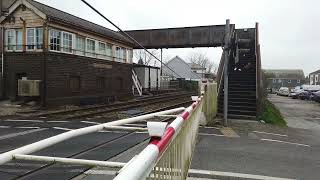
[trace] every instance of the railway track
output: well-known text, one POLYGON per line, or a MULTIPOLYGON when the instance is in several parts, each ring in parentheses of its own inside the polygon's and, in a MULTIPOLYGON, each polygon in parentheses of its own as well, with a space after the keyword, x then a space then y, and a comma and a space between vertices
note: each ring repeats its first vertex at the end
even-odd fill
MULTIPOLYGON (((106 153, 98 157, 92 158, 91 159, 103 160, 107 160, 118 155, 122 153, 128 149, 148 139, 149 138, 147 134, 143 135, 141 133, 137 139, 136 132, 132 131, 125 131, 124 133, 114 138, 109 139, 103 142, 71 154, 64 157, 75 158, 80 158, 89 157, 96 154, 101 154, 101 149, 106 153), (111 146, 111 147, 115 144, 121 144, 129 140, 131 142, 130 146, 124 148, 120 148, 116 150, 117 151, 110 155, 105 150, 106 147, 111 146), (128 139, 133 139, 134 142, 132 142, 128 139)), ((35 180, 44 178, 44 176, 48 176, 45 180, 56 179, 63 180, 72 179, 78 176, 92 167, 78 166, 66 166, 58 164, 52 163, 47 163, 49 164, 44 164, 40 167, 32 169, 25 173, 12 179, 16 180, 29 179, 35 180), (68 172, 75 172, 73 173, 62 173, 67 171, 68 172)), ((161 111, 178 107, 190 105, 191 101, 190 100, 181 102, 167 106, 155 109, 139 114, 140 115, 161 111)), ((173 118, 166 118, 161 121, 171 121, 173 118)))
POLYGON ((186 98, 190 98, 190 97, 193 93, 188 92, 180 93, 173 93, 161 95, 150 97, 124 102, 107 105, 101 105, 89 107, 70 110, 60 111, 55 112, 43 113, 37 115, 31 118, 50 118, 66 120, 96 116, 96 115, 114 112, 125 110, 127 109, 141 107, 164 102, 180 100, 186 98))

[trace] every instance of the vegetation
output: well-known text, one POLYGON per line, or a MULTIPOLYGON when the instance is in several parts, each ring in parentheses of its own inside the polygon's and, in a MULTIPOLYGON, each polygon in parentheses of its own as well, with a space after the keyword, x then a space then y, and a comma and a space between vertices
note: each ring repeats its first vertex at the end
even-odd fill
POLYGON ((267 123, 275 125, 282 127, 284 127, 286 126, 286 122, 283 118, 280 112, 269 100, 265 99, 264 99, 262 103, 262 111, 259 116, 259 120, 262 120, 266 122, 267 123))

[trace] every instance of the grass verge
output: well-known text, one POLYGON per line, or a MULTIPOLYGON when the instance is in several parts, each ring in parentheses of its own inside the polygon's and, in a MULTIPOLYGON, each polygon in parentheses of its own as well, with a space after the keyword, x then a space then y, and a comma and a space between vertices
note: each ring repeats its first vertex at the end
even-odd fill
POLYGON ((272 124, 278 126, 283 127, 287 126, 285 121, 280 112, 269 100, 265 99, 263 102, 263 110, 261 114, 259 116, 259 120, 262 120, 269 124, 272 124))

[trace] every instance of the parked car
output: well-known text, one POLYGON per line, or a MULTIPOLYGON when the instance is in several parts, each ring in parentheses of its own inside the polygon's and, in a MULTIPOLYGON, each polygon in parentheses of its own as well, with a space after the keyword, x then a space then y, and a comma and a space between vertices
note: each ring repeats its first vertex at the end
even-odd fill
POLYGON ((309 100, 310 98, 311 92, 306 90, 302 90, 299 94, 299 96, 298 94, 299 99, 304 100, 309 100))
POLYGON ((291 91, 289 95, 289 97, 294 98, 292 99, 297 99, 299 95, 303 90, 301 86, 296 86, 295 88, 291 89, 291 91))
POLYGON ((277 95, 285 96, 288 96, 290 92, 288 87, 282 87, 278 90, 277 95))
POLYGON ((318 92, 314 92, 313 95, 313 100, 320 103, 320 91, 316 91, 318 92))
POLYGON ((315 95, 314 94, 315 92, 320 91, 320 86, 318 85, 303 85, 301 86, 303 90, 299 95, 298 95, 300 99, 305 100, 313 100, 315 95))

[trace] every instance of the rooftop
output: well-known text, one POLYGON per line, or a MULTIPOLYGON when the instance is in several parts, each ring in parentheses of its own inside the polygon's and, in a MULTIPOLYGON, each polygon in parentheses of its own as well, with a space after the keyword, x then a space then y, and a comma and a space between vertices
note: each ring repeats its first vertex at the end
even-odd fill
POLYGON ((302 69, 265 69, 267 70, 263 70, 267 73, 274 74, 275 77, 278 78, 304 78, 304 73, 302 69))
MULTIPOLYGON (((102 26, 86 20, 73 15, 50 6, 41 3, 33 0, 26 0, 24 1, 20 1, 20 3, 24 3, 25 2, 30 4, 38 10, 45 14, 48 21, 58 22, 72 26, 72 27, 91 32, 101 36, 107 36, 109 39, 122 42, 123 43, 130 44, 134 44, 130 40, 120 33, 107 28, 102 26)), ((18 2, 17 0, 16 3, 18 2)))

